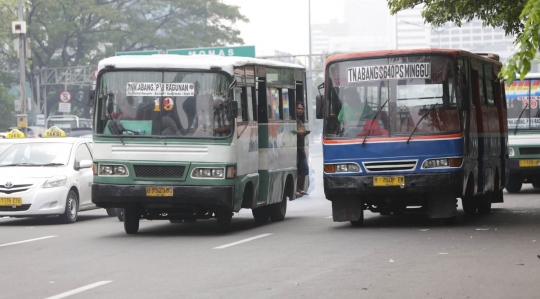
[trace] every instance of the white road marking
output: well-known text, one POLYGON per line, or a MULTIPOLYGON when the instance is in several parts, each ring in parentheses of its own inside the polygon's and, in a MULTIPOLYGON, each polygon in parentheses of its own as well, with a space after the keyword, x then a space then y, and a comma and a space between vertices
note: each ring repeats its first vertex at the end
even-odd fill
POLYGON ((67 297, 84 291, 112 282, 113 281, 99 281, 101 282, 96 282, 96 283, 85 286, 66 292, 50 297, 46 298, 47 299, 58 299, 67 297))
POLYGON ((13 245, 29 242, 40 240, 56 237, 58 236, 54 235, 53 236, 49 236, 38 238, 32 239, 16 242, 4 244, 1 244, 0 247, 3 247, 13 245))
POLYGON ((213 248, 214 249, 222 249, 236 245, 247 242, 257 239, 265 237, 272 235, 272 233, 267 233, 269 234, 264 234, 249 238, 232 243, 227 244, 213 248))

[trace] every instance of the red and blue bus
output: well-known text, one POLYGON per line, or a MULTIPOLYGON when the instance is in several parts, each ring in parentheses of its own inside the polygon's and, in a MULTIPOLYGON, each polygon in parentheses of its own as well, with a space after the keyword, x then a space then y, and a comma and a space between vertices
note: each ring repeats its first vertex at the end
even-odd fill
POLYGON ((429 218, 455 219, 457 212, 457 198, 461 198, 464 212, 468 214, 488 214, 493 202, 503 202, 503 189, 508 176, 507 129, 507 117, 504 84, 497 78, 501 67, 497 54, 475 54, 459 50, 419 49, 414 50, 389 50, 336 55, 328 57, 325 67, 324 95, 317 97, 317 117, 324 120, 323 132, 324 186, 326 198, 331 201, 334 221, 349 221, 356 227, 363 223, 365 210, 386 215, 417 211, 427 212, 429 218))

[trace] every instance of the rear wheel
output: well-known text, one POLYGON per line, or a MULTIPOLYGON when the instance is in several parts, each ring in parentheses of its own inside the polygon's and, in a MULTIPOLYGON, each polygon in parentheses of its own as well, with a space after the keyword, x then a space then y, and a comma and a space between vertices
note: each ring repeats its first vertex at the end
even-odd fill
POLYGON ((137 233, 139 228, 140 214, 138 210, 136 209, 124 209, 124 228, 126 233, 129 234, 135 234, 137 233))
POLYGON ((217 224, 217 228, 218 232, 220 232, 225 233, 230 231, 231 229, 232 217, 232 213, 230 210, 226 209, 219 209, 214 213, 216 214, 217 224))
POLYGON ((522 187, 522 180, 520 176, 512 176, 512 174, 509 178, 507 183, 505 187, 508 192, 511 193, 519 193, 522 187))
POLYGON ((123 222, 124 220, 124 209, 117 208, 116 211, 116 213, 118 220, 123 222))
POLYGON ((282 198, 282 202, 274 204, 268 206, 269 216, 272 222, 278 222, 284 220, 286 214, 287 206, 287 198, 286 190, 284 190, 282 198))
POLYGON ((73 223, 77 220, 78 212, 78 197, 75 191, 74 190, 70 190, 67 196, 66 200, 65 211, 60 217, 61 222, 66 223, 73 223))
POLYGON ((107 215, 110 217, 114 217, 117 216, 116 208, 106 208, 107 215))

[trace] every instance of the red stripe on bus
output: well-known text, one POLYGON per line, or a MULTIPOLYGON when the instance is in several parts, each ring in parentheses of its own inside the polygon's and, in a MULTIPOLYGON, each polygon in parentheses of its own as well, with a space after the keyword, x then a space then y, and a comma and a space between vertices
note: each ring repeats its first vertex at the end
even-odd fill
MULTIPOLYGON (((441 139, 453 139, 463 137, 463 133, 456 133, 458 134, 442 135, 420 136, 413 136, 410 140, 418 140, 441 139)), ((324 139, 322 143, 329 144, 354 143, 361 143, 362 139, 358 139, 336 140, 328 140, 324 139)), ((366 139, 366 143, 370 142, 385 141, 406 141, 409 137, 395 137, 391 138, 374 138, 366 139)))

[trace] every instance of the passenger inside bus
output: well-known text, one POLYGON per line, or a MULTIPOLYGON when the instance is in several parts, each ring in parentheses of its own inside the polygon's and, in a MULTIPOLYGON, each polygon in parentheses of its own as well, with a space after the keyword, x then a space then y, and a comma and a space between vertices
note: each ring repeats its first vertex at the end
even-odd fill
POLYGON ((342 97, 343 105, 337 117, 338 121, 346 123, 357 122, 360 120, 366 120, 372 118, 374 113, 371 107, 366 103, 361 101, 360 97, 356 88, 348 88, 344 90, 342 97))
POLYGON ((214 136, 228 136, 231 132, 231 128, 226 102, 221 99, 216 99, 213 104, 214 104, 213 126, 214 136))

